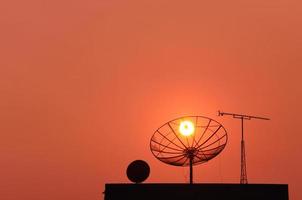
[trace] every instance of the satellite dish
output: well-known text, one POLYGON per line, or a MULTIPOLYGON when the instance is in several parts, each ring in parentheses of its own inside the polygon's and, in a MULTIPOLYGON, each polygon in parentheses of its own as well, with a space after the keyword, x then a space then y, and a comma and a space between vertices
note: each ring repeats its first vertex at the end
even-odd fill
POLYGON ((193 184, 193 165, 201 164, 206 162, 217 156, 224 148, 227 142, 227 133, 225 129, 221 124, 214 120, 203 116, 185 116, 187 117, 182 117, 169 121, 156 130, 153 135, 150 142, 150 148, 153 155, 161 161, 167 164, 177 166, 190 166, 190 183, 193 184))
POLYGON ((146 161, 140 160, 136 160, 134 161, 128 165, 127 170, 127 176, 130 181, 136 183, 140 183, 146 180, 148 177, 150 173, 150 168, 146 161))

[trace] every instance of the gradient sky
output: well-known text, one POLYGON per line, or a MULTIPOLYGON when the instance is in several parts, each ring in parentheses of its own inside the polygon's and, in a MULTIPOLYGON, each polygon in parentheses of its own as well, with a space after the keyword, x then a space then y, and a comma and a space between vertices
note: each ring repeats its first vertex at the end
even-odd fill
POLYGON ((301 122, 302 102, 301 78, 302 72, 302 2, 297 0, 258 0, 204 1, 196 0, 180 1, 154 0, 150 1, 138 0, 54 0, 38 1, 5 0, 0 2, 0 45, 0 109, 0 158, 0 198, 7 200, 28 199, 32 200, 101 199, 105 183, 129 182, 124 174, 128 164, 135 159, 144 159, 150 164, 151 174, 147 182, 188 182, 188 169, 169 166, 155 159, 149 149, 149 141, 154 131, 165 122, 184 115, 201 115, 213 118, 224 125, 229 135, 229 143, 220 155, 208 163, 195 167, 194 176, 195 182, 203 183, 207 182, 238 183, 240 173, 240 121, 227 117, 217 117, 217 109, 228 112, 243 113, 271 117, 271 121, 252 120, 246 123, 246 142, 248 178, 250 183, 289 183, 290 200, 302 200, 301 122))

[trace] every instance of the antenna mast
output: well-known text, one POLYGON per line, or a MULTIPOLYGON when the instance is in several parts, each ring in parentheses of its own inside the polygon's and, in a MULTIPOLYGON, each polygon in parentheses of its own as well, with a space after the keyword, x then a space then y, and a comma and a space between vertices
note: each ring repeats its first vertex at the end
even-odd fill
POLYGON ((245 151, 244 131, 244 120, 258 119, 263 120, 271 120, 268 118, 253 116, 245 115, 241 114, 229 113, 218 111, 218 116, 229 115, 236 119, 240 119, 241 121, 241 171, 240 180, 240 184, 246 184, 248 183, 247 176, 246 162, 245 151))

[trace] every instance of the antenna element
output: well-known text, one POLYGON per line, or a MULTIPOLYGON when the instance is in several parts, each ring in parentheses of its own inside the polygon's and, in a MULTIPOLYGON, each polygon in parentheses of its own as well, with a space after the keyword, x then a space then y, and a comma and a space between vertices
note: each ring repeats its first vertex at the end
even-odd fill
POLYGON ((271 120, 268 118, 254 116, 246 115, 239 114, 229 113, 218 111, 218 116, 230 115, 231 116, 236 119, 240 119, 241 121, 241 171, 240 180, 240 184, 246 184, 248 183, 247 176, 246 162, 245 149, 244 132, 244 126, 243 124, 244 120, 258 119, 261 120, 271 120))

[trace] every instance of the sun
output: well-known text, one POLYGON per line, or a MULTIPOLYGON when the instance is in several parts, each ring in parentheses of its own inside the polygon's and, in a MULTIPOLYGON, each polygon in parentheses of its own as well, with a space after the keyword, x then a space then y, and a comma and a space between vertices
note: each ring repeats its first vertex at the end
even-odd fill
POLYGON ((184 136, 189 136, 193 134, 195 130, 195 126, 194 125, 191 121, 187 120, 183 121, 182 121, 179 126, 179 132, 184 136))

